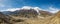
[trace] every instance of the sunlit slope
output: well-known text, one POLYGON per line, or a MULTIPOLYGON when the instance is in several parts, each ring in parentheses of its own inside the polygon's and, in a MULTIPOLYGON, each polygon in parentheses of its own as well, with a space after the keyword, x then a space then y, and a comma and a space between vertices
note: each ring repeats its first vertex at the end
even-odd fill
MULTIPOLYGON (((21 22, 15 22, 15 20, 13 24, 60 24, 60 11, 54 15, 49 16, 48 14, 48 17, 45 17, 41 18, 40 14, 39 17, 35 18, 31 18, 21 17, 20 16, 14 17, 14 16, 12 17, 18 20, 18 19, 25 20, 21 22)), ((45 14, 44 12, 43 14, 45 14)), ((32 14, 32 16, 33 16, 33 15, 32 14)))
POLYGON ((5 15, 1 13, 0 14, 0 19, 1 21, 0 22, 3 22, 1 23, 0 24, 6 24, 4 23, 9 24, 60 24, 60 11, 54 14, 44 11, 40 11, 40 15, 34 10, 20 10, 20 12, 18 12, 18 13, 15 17, 14 13, 13 15, 5 15), (51 14, 52 14, 52 15, 51 16, 51 14))
POLYGON ((60 24, 60 11, 54 15, 56 17, 53 17, 50 23, 53 24, 60 24))

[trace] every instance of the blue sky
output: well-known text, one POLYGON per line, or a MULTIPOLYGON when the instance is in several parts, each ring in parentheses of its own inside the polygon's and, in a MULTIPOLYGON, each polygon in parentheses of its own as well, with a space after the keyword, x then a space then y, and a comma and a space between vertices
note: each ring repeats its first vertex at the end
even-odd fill
POLYGON ((39 7, 43 9, 49 9, 49 7, 55 8, 56 9, 60 9, 60 0, 0 0, 0 10, 5 10, 11 8, 9 9, 14 8, 20 8, 24 6, 30 6, 35 7, 39 7))

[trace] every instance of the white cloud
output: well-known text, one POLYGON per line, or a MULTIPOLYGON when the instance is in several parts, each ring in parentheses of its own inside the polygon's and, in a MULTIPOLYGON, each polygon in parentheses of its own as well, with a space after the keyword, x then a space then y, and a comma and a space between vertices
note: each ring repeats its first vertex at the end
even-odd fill
POLYGON ((57 10, 55 8, 51 7, 48 8, 51 10, 57 10))
POLYGON ((20 9, 28 9, 28 10, 32 8, 31 6, 24 6, 20 9))
POLYGON ((55 13, 56 13, 60 10, 56 10, 52 11, 50 11, 48 12, 55 13))
POLYGON ((11 8, 4 10, 0 10, 3 11, 11 11, 12 12, 17 10, 26 9, 26 10, 33 9, 37 11, 39 14, 39 10, 43 10, 38 7, 34 7, 28 6, 24 6, 21 8, 11 8))
POLYGON ((41 8, 37 7, 25 6, 24 6, 20 9, 25 9, 29 10, 30 9, 34 9, 39 10, 37 9, 42 10, 41 8))
POLYGON ((38 13, 39 11, 37 10, 43 10, 41 8, 37 7, 25 6, 20 9, 27 9, 25 10, 33 9, 37 11, 38 13))
POLYGON ((51 10, 57 10, 57 8, 51 7, 48 8, 51 10))
POLYGON ((55 13, 59 11, 59 9, 51 7, 50 6, 48 11, 52 13, 55 13))
POLYGON ((19 8, 11 8, 4 10, 0 10, 3 11, 11 11, 11 12, 21 9, 19 8))
POLYGON ((33 9, 37 11, 38 13, 39 11, 39 10, 50 11, 48 12, 55 13, 59 11, 60 10, 52 7, 49 7, 49 9, 42 9, 38 7, 34 7, 28 6, 24 6, 21 8, 11 8, 4 10, 0 10, 3 11, 12 11, 12 12, 17 10, 26 9, 26 10, 33 9))

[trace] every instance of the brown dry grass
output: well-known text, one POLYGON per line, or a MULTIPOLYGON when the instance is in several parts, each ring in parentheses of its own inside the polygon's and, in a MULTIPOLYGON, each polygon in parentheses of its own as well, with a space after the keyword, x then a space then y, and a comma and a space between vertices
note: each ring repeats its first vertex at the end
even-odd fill
MULTIPOLYGON (((60 12, 57 13, 54 15, 53 16, 43 17, 42 19, 40 16, 36 18, 26 18, 26 17, 19 17, 18 15, 16 18, 15 16, 12 16, 13 19, 10 21, 12 24, 60 24, 60 12), (20 20, 19 19, 20 19, 20 20), (18 21, 19 20, 19 21, 18 21)), ((5 24, 5 23, 4 24, 5 24)))
MULTIPOLYGON (((19 17, 25 21, 22 22, 17 22, 13 24, 60 24, 60 18, 59 18, 55 16, 50 16, 52 17, 40 18, 35 18, 37 19, 29 18, 25 18, 19 17)), ((17 16, 17 18, 18 18, 18 17, 17 16)))

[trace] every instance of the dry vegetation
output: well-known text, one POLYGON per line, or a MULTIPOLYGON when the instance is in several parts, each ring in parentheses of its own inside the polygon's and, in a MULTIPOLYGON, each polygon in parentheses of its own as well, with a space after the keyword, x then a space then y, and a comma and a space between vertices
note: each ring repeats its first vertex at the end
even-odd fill
MULTIPOLYGON (((32 18, 29 16, 30 18, 27 17, 20 17, 25 15, 21 15, 21 16, 12 16, 10 15, 11 17, 7 19, 7 17, 6 18, 2 18, 0 17, 1 19, 0 19, 0 24, 60 24, 60 11, 57 13, 55 15, 49 16, 48 17, 43 17, 41 18, 41 16, 33 17, 32 18), (6 21, 7 20, 7 22, 6 21)), ((31 16, 33 16, 32 14, 31 16)), ((0 15, 0 16, 2 16, 0 15)), ((3 16, 4 17, 4 16, 3 16)))

